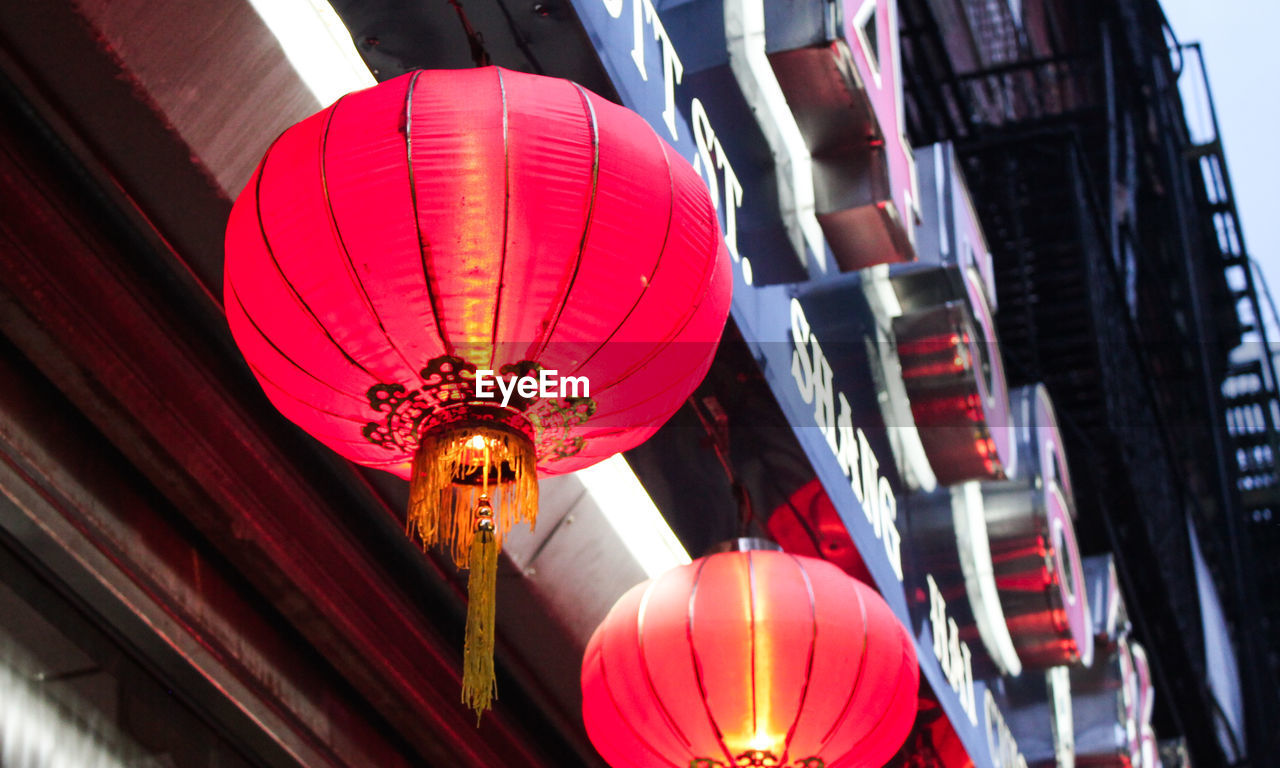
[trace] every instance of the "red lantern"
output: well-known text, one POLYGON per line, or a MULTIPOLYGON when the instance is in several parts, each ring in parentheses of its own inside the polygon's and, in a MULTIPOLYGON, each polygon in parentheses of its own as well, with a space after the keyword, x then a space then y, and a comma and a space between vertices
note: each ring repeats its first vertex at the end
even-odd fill
POLYGON ((910 637, 878 593, 825 561, 772 551, 715 553, 630 589, 616 604, 588 643, 582 674, 584 720, 592 743, 613 768, 725 768, 743 766, 794 766, 801 768, 880 766, 898 750, 911 729, 917 709, 918 667, 910 637))
POLYGON ((703 180, 640 117, 567 81, 492 69, 416 72, 353 94, 287 130, 271 147, 233 209, 227 231, 225 305, 233 336, 268 396, 283 414, 328 446, 355 462, 411 478, 410 527, 427 543, 442 542, 460 567, 472 566, 471 605, 464 696, 483 708, 491 686, 490 653, 472 653, 473 646, 491 647, 492 578, 501 539, 513 522, 536 516, 537 475, 578 470, 645 440, 679 407, 708 369, 727 316, 731 287, 727 251, 703 180), (509 384, 534 382, 537 392, 513 390, 505 402, 494 380, 488 398, 476 386, 486 368, 509 384))

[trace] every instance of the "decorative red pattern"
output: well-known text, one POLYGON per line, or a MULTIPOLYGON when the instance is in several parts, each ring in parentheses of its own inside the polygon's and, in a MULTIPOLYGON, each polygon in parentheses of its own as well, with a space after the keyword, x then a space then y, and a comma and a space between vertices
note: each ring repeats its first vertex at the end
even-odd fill
POLYGON ((880 595, 825 561, 773 551, 716 553, 633 588, 619 600, 588 643, 582 675, 584 721, 593 744, 613 768, 712 766, 756 765, 824 765, 829 768, 883 764, 898 750, 910 731, 917 710, 918 668, 912 641, 880 595))
POLYGON ((520 403, 529 422, 556 434, 538 443, 539 470, 550 475, 579 469, 644 441, 677 409, 708 369, 727 316, 731 287, 728 257, 708 192, 696 172, 639 117, 569 82, 493 68, 415 72, 349 96, 286 131, 271 147, 233 209, 226 236, 226 312, 235 340, 270 399, 284 415, 331 448, 354 461, 408 477, 414 439, 389 439, 388 408, 376 409, 370 395, 404 397, 399 425, 413 424, 439 405, 440 394, 425 390, 427 366, 449 354, 476 368, 534 370, 539 366, 590 380, 591 405, 559 397, 520 403))

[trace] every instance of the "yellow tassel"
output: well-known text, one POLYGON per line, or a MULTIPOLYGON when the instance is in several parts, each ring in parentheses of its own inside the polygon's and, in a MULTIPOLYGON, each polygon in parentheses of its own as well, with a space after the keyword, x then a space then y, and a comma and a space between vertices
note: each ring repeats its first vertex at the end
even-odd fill
POLYGON ((538 499, 536 457, 533 443, 519 430, 499 423, 459 421, 430 429, 422 436, 413 464, 407 529, 410 535, 416 534, 426 547, 440 543, 459 569, 467 567, 475 534, 474 514, 480 499, 487 492, 492 504, 495 544, 500 549, 505 535, 515 522, 535 523, 538 499))
POLYGON ((476 531, 470 553, 468 584, 468 607, 464 651, 462 690, 462 701, 477 714, 477 726, 484 711, 490 708, 491 700, 497 696, 493 657, 495 640, 495 607, 498 545, 488 500, 482 497, 477 512, 476 531))
POLYGON ((422 436, 413 464, 407 525, 409 535, 417 534, 424 546, 441 544, 459 568, 469 568, 467 617, 462 688, 462 701, 477 713, 477 722, 496 696, 494 666, 496 578, 499 553, 504 536, 515 522, 529 522, 531 527, 536 519, 538 496, 536 454, 532 441, 517 427, 495 420, 464 419, 429 427, 422 436))

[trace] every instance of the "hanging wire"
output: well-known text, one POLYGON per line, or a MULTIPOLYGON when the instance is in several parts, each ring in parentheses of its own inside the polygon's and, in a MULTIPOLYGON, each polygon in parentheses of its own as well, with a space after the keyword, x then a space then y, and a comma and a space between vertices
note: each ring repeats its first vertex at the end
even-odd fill
POLYGON ((690 396, 688 402, 710 439, 712 448, 725 474, 737 504, 739 528, 738 537, 750 537, 755 521, 755 515, 749 491, 736 475, 729 457, 729 432, 728 417, 714 397, 708 397, 699 402, 694 396, 690 396))
POLYGON ((476 67, 485 67, 492 65, 492 60, 484 44, 483 37, 471 24, 459 0, 448 0, 449 4, 453 7, 463 28, 468 41, 472 60, 476 67))

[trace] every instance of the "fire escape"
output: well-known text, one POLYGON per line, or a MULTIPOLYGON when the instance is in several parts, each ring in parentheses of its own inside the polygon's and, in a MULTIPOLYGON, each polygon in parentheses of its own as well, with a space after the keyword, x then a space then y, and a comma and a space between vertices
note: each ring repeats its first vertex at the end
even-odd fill
MULTIPOLYGON (((1210 225, 1209 253, 1222 264, 1241 325, 1242 343, 1232 353, 1222 388, 1244 520, 1244 536, 1257 556, 1280 548, 1280 414, 1280 391, 1270 339, 1279 319, 1268 293, 1266 308, 1260 299, 1259 281, 1255 279, 1256 265, 1246 247, 1219 132, 1217 117, 1199 44, 1183 44, 1177 50, 1183 69, 1184 89, 1193 93, 1186 101, 1199 103, 1200 112, 1187 111, 1192 143, 1187 153, 1196 177, 1204 186, 1197 190, 1203 216, 1210 225)), ((1268 661, 1273 673, 1280 664, 1280 570, 1255 555, 1259 604, 1271 651, 1268 661)))
POLYGON ((1240 229, 1198 48, 1176 43, 1155 0, 1090 3, 1020 0, 900 0, 909 135, 917 146, 949 139, 957 146, 996 266, 1000 335, 1011 384, 1046 383, 1062 417, 1081 511, 1077 526, 1085 552, 1115 551, 1139 631, 1157 653, 1158 733, 1186 735, 1198 764, 1222 764, 1213 724, 1218 703, 1206 685, 1206 647, 1191 551, 1193 538, 1205 555, 1234 633, 1250 726, 1250 755, 1275 753, 1266 741, 1277 706, 1275 686, 1280 566, 1267 573, 1251 568, 1280 542, 1280 509, 1276 502, 1280 401, 1258 294, 1240 229), (1194 124, 1192 85, 1208 108, 1204 128, 1194 124))

